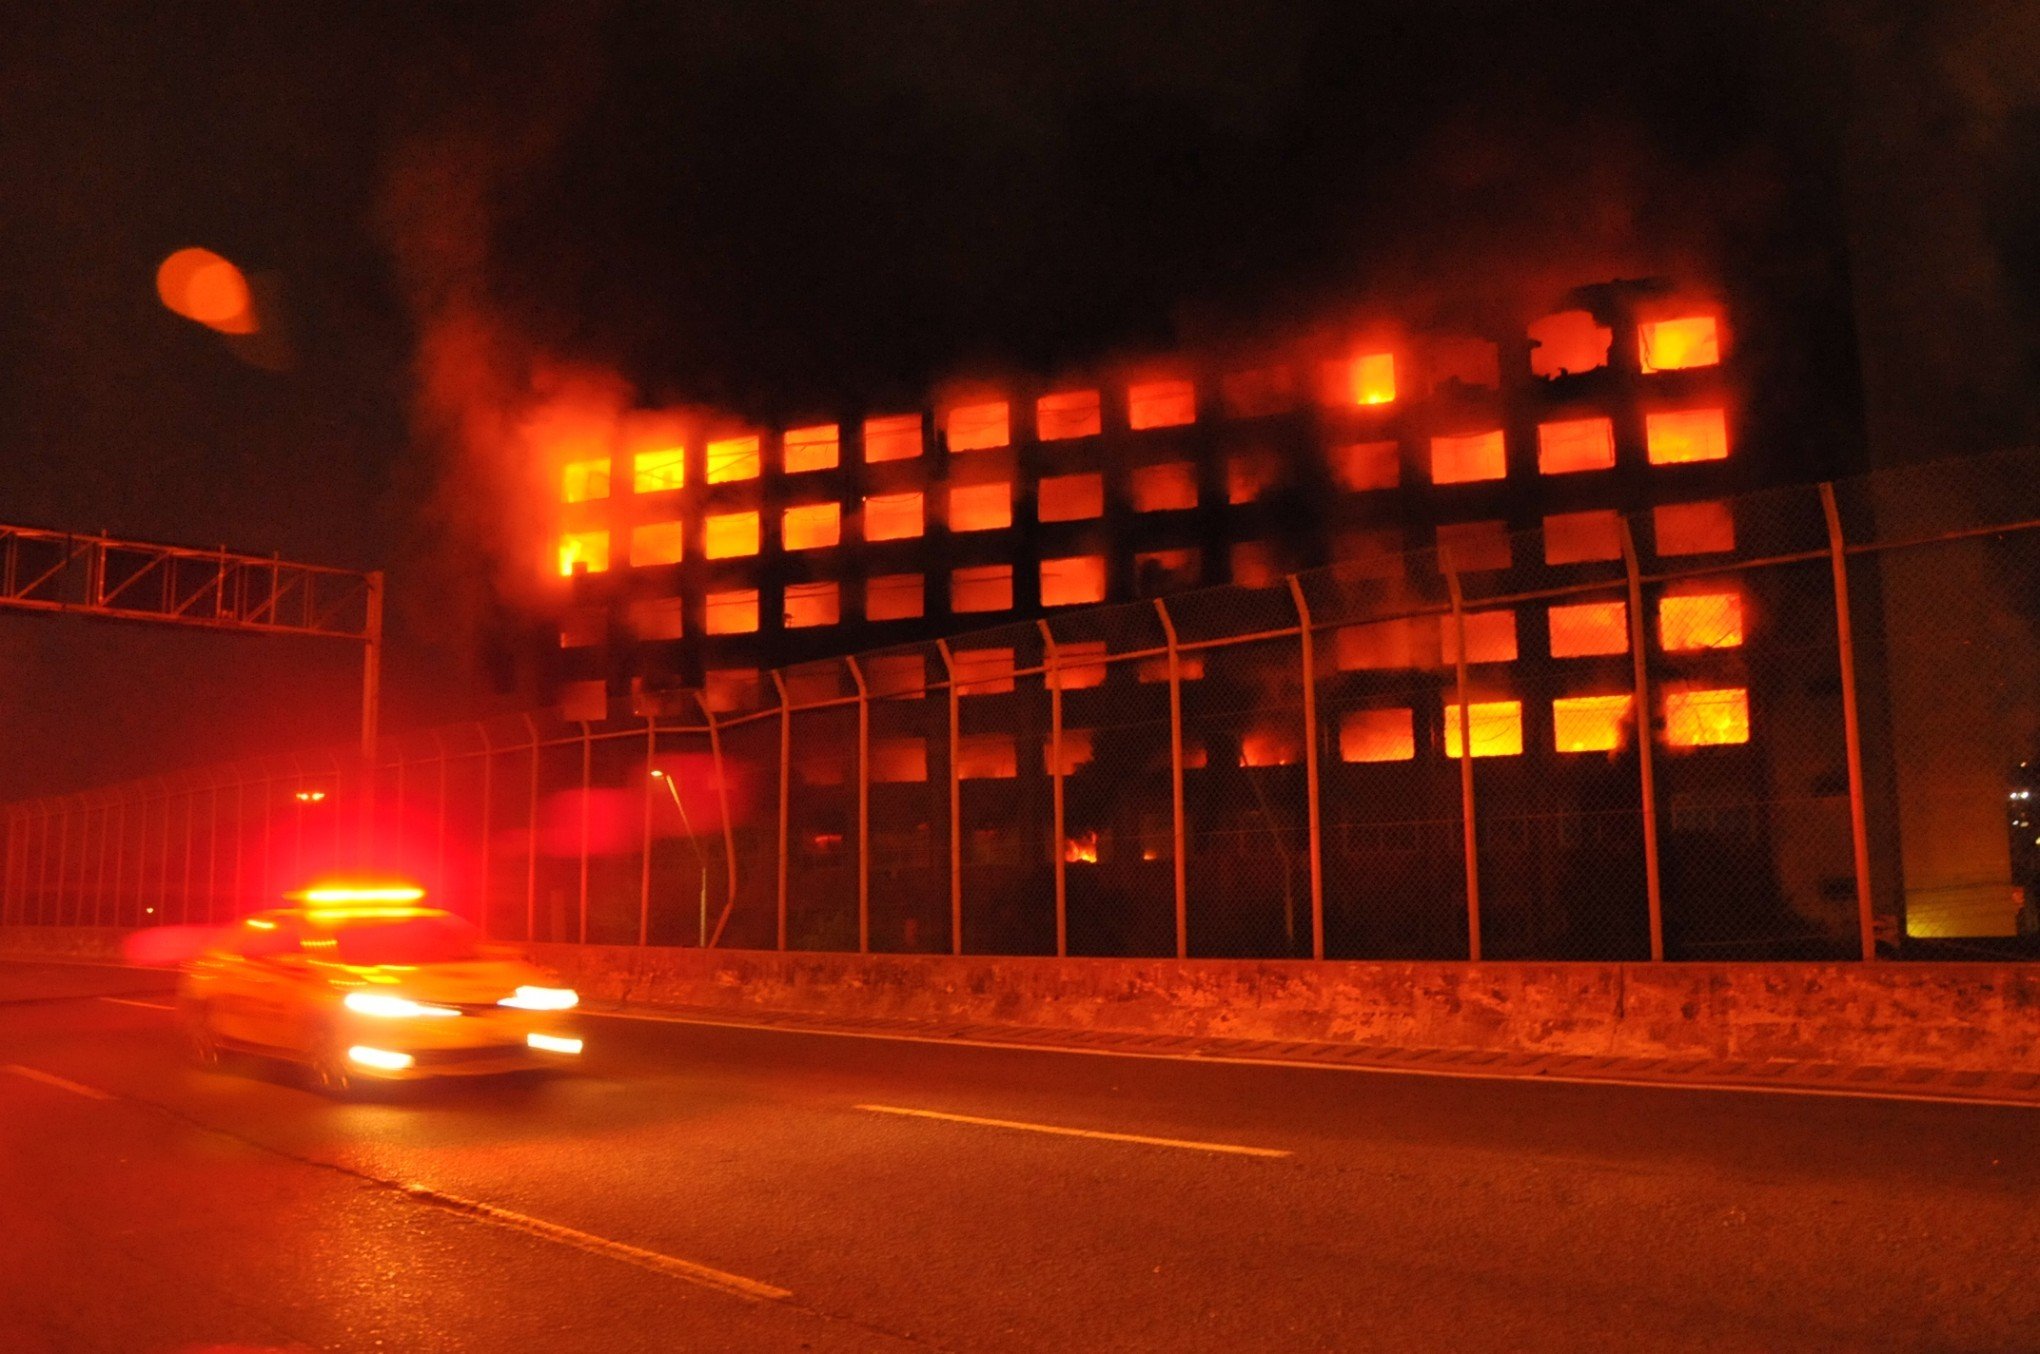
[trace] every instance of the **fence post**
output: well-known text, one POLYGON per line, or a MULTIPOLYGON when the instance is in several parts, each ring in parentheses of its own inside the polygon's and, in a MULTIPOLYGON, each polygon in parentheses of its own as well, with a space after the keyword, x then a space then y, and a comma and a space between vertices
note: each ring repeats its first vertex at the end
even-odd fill
POLYGON ((1170 713, 1174 908, 1175 914, 1175 956, 1180 960, 1188 957, 1186 842, 1180 655, 1176 631, 1163 599, 1156 597, 1154 605, 1165 635, 1170 713))
POLYGON ((1476 806, 1472 758, 1470 705, 1468 681, 1463 595, 1458 574, 1451 561, 1449 550, 1441 544, 1438 550, 1440 568, 1446 578, 1452 611, 1460 757, 1460 773, 1470 962, 1482 960, 1482 948, 1476 806))
POLYGON ((527 808, 527 857, 525 915, 526 922, 525 941, 530 944, 536 942, 536 882, 539 838, 538 797, 540 774, 540 752, 538 731, 535 722, 527 711, 522 717, 530 738, 529 794, 527 808))
POLYGON ((734 847, 734 831, 729 808, 725 767, 720 740, 719 724, 702 691, 697 689, 696 696, 707 725, 725 851, 726 903, 708 942, 708 948, 717 946, 734 908, 738 891, 738 867, 734 847))
POLYGON ((1875 921, 1867 837, 1867 818, 1851 610, 1846 561, 1846 543, 1832 482, 1822 482, 1819 488, 1829 539, 1837 628, 1848 779, 1851 805, 1851 829, 1861 955, 1864 962, 1876 962, 1875 921))
POLYGON ((947 692, 947 733, 949 884, 951 923, 952 955, 962 955, 961 807, 959 754, 960 744, 960 694, 952 652, 946 639, 939 638, 934 642, 945 669, 947 692))
POLYGON ((870 785, 869 744, 870 727, 868 690, 864 676, 855 656, 844 659, 855 684, 858 698, 857 757, 858 778, 857 801, 857 882, 859 954, 870 953, 869 865, 869 789, 870 785))
POLYGON ((592 770, 592 723, 582 720, 582 749, 580 791, 580 809, 578 911, 578 943, 585 946, 588 942, 589 891, 592 770))
POLYGON ((657 782, 653 773, 656 754, 656 714, 646 713, 646 769, 642 777, 640 907, 638 943, 641 947, 648 946, 652 863, 652 823, 654 788, 657 782))
POLYGON ((1314 637, 1311 617, 1305 594, 1297 575, 1289 574, 1287 580, 1299 622, 1300 655, 1305 733, 1309 865, 1311 896, 1312 958, 1319 960, 1325 959, 1325 931, 1322 852, 1321 797, 1318 724, 1315 684, 1314 637))
POLYGON ((484 940, 490 936, 492 843, 493 829, 493 773, 494 749, 487 721, 476 721, 475 728, 483 747, 477 890, 477 925, 484 940))
POLYGON ((781 672, 775 668, 770 671, 780 704, 777 816, 777 844, 776 950, 783 952, 787 949, 788 933, 789 842, 790 790, 791 713, 786 686, 781 672))
POLYGON ((1646 878, 1650 957, 1654 963, 1665 959, 1660 851, 1654 769, 1654 734, 1640 571, 1629 515, 1619 515, 1619 537, 1627 578, 1627 606, 1633 669, 1633 725, 1638 746, 1643 843, 1646 878))
POLYGON ((1056 954, 1058 958, 1067 957, 1067 878, 1065 802, 1063 743, 1063 686, 1058 649, 1047 621, 1041 618, 1037 623, 1044 644, 1046 673, 1049 686, 1051 722, 1049 758, 1052 792, 1052 850, 1056 954))

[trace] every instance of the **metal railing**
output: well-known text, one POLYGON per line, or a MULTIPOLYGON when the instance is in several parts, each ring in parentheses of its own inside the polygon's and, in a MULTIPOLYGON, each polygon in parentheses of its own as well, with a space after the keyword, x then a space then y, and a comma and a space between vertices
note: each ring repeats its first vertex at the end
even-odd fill
POLYGON ((542 714, 385 740, 371 772, 345 753, 270 759, 0 809, 0 917, 9 923, 125 925, 225 921, 318 874, 366 867, 414 875, 497 937, 524 940, 994 954, 1487 959, 1871 958, 1925 947, 1941 956, 2019 952, 2020 902, 2040 841, 2020 798, 2040 737, 2040 459, 2022 452, 1623 515, 1592 511, 1280 579, 1104 607, 726 681, 630 719, 570 724, 542 714))

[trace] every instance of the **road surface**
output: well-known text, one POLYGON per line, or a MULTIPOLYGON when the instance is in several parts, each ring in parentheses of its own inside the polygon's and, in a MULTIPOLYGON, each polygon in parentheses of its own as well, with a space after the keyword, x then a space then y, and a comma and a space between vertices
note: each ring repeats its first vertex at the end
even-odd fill
POLYGON ((43 1350, 746 1351, 2033 1349, 2040 1346, 2040 1110, 1201 1063, 592 1017, 582 1074, 527 1086, 475 1083, 335 1104, 262 1067, 207 1074, 183 1065, 162 974, 108 968, 0 963, 0 1349, 43 1350))

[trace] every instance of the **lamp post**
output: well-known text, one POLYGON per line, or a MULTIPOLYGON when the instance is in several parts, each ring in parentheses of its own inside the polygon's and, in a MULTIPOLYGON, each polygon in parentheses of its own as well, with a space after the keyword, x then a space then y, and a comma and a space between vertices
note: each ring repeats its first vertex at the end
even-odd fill
POLYGON ((663 783, 678 811, 692 851, 697 861, 699 876, 699 918, 698 947, 705 948, 707 940, 707 863, 692 828, 690 820, 673 778, 662 770, 654 768, 649 772, 652 778, 663 783))

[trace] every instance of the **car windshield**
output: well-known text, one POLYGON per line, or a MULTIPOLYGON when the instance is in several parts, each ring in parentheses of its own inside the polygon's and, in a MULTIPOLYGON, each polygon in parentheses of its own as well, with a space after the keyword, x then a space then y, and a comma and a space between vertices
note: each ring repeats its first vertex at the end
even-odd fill
POLYGON ((403 918, 351 920, 334 928, 335 954, 341 962, 353 965, 410 965, 455 962, 476 958, 480 936, 473 925, 451 915, 403 918))

